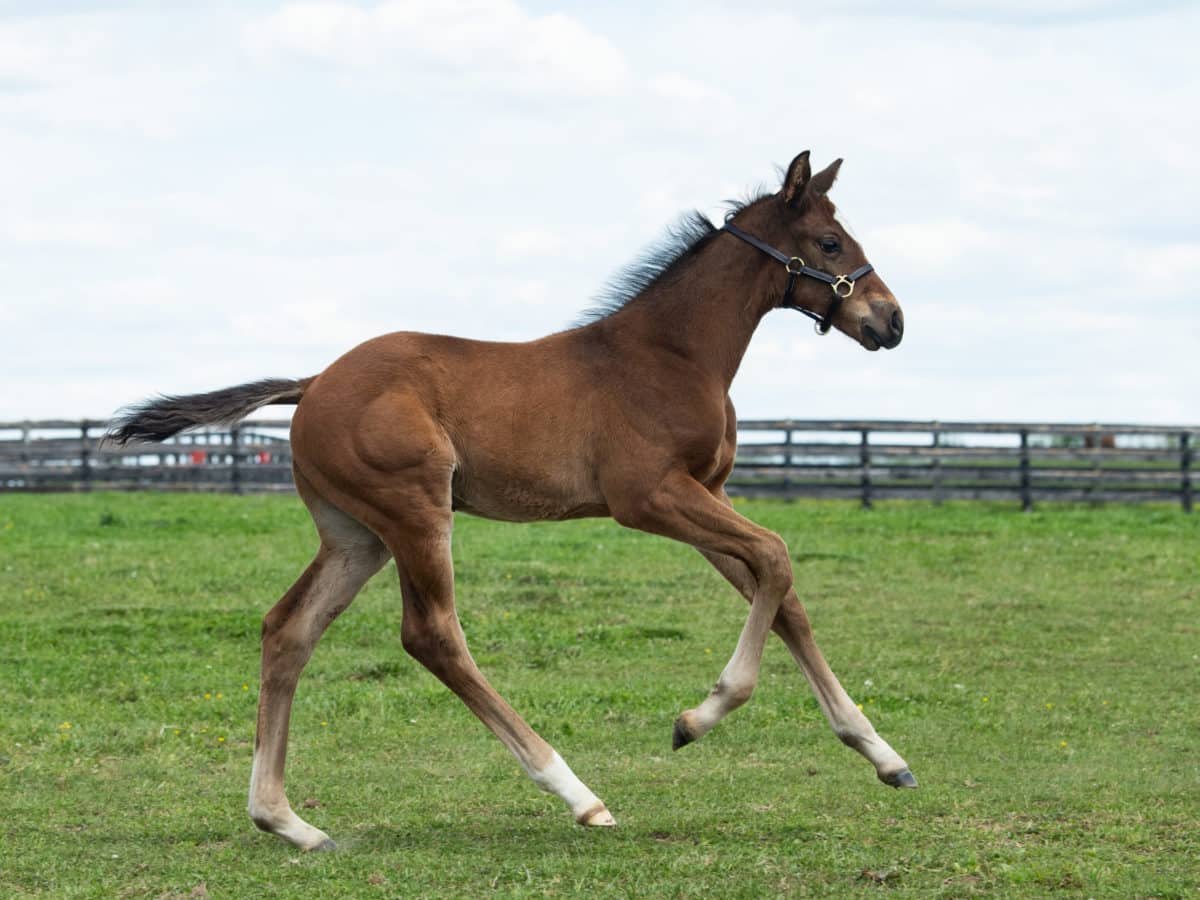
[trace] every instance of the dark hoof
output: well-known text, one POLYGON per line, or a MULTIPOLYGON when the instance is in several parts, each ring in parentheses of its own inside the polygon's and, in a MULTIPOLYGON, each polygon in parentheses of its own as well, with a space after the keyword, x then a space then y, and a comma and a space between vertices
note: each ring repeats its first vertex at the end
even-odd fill
POLYGON ((880 780, 886 784, 896 788, 918 788, 918 782, 909 769, 904 769, 897 772, 886 775, 880 775, 880 780))
POLYGON ((675 751, 692 742, 695 738, 689 733, 684 724, 682 718, 675 720, 672 743, 675 751))
POLYGON ((326 852, 335 851, 337 847, 336 843, 330 838, 326 838, 322 843, 312 848, 311 852, 326 852))

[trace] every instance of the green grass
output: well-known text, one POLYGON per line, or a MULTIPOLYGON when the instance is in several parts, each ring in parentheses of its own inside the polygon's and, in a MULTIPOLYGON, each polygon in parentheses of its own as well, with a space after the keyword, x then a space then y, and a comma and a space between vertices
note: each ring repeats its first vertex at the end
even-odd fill
POLYGON ((295 498, 148 495, 0 496, 0 895, 173 897, 342 896, 612 895, 617 896, 991 895, 1190 896, 1200 889, 1200 518, 1169 507, 1044 508, 1023 515, 1012 506, 885 503, 867 513, 848 503, 748 503, 740 508, 788 539, 801 592, 834 670, 921 781, 920 791, 892 791, 877 782, 870 764, 835 741, 786 649, 772 640, 754 699, 696 745, 671 753, 672 718, 701 699, 731 653, 747 607, 691 549, 596 521, 518 527, 462 518, 455 533, 460 615, 478 661, 494 683, 613 809, 619 829, 582 830, 557 799, 537 792, 512 759, 455 698, 400 650, 396 573, 385 569, 329 632, 302 679, 293 717, 288 793, 300 812, 340 842, 337 853, 303 855, 253 828, 243 812, 252 747, 260 617, 309 561, 315 537, 295 498))

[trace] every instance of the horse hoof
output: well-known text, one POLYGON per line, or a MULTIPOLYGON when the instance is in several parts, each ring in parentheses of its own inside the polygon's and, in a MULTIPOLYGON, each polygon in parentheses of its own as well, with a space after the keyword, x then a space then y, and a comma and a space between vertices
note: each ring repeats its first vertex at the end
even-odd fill
POLYGON ((585 827, 614 827, 617 823, 615 819, 602 803, 599 806, 589 810, 579 817, 578 822, 585 827))
POLYGON ((310 849, 309 852, 329 852, 337 849, 337 844, 330 838, 326 837, 320 843, 310 849))
POLYGON ((919 783, 908 768, 896 772, 879 776, 880 780, 886 784, 896 788, 917 788, 919 783))
POLYGON ((686 745, 694 741, 695 737, 690 733, 685 724, 682 715, 674 724, 674 728, 672 741, 673 749, 677 750, 686 745))

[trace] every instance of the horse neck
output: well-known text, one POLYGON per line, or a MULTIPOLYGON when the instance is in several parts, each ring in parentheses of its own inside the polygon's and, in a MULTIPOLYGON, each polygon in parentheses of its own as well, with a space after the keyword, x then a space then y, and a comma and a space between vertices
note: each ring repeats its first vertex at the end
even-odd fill
POLYGON ((778 292, 772 291, 770 276, 776 274, 782 286, 783 275, 770 270, 755 252, 729 236, 713 235, 681 272, 661 284, 656 283, 607 320, 615 332, 641 344, 670 354, 674 359, 683 358, 721 381, 728 391, 752 337, 764 314, 774 307, 778 292))

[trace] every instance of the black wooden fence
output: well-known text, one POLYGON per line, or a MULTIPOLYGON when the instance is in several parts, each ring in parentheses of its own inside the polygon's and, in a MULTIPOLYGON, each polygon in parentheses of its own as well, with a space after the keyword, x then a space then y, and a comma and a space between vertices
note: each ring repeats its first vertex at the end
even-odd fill
POLYGON ((730 480, 730 493, 748 496, 805 496, 854 498, 867 507, 879 499, 981 500, 986 499, 1018 501, 1027 510, 1039 501, 1109 502, 1154 501, 1177 502, 1190 513, 1193 501, 1191 470, 1200 426, 1147 426, 1143 425, 878 421, 780 421, 739 421, 741 436, 737 465, 730 480))
MULTIPOLYGON (((881 421, 755 420, 739 422, 740 449, 728 490, 734 495, 757 497, 822 497, 855 499, 868 507, 880 499, 911 498, 934 500, 989 499, 1017 501, 1026 509, 1041 501, 1112 502, 1153 501, 1178 503, 1189 513, 1193 504, 1192 467, 1200 426, 881 421)), ((284 491, 292 489, 287 420, 250 420, 229 431, 200 431, 157 444, 116 448, 101 441, 107 422, 54 420, 0 423, 0 492, 117 490, 284 491)))
POLYGON ((247 421, 230 430, 205 430, 184 434, 163 443, 114 446, 102 440, 109 423, 103 421, 44 420, 0 424, 0 491, 29 491, 33 492, 111 490, 258 491, 288 491, 293 490, 288 420, 247 421))

